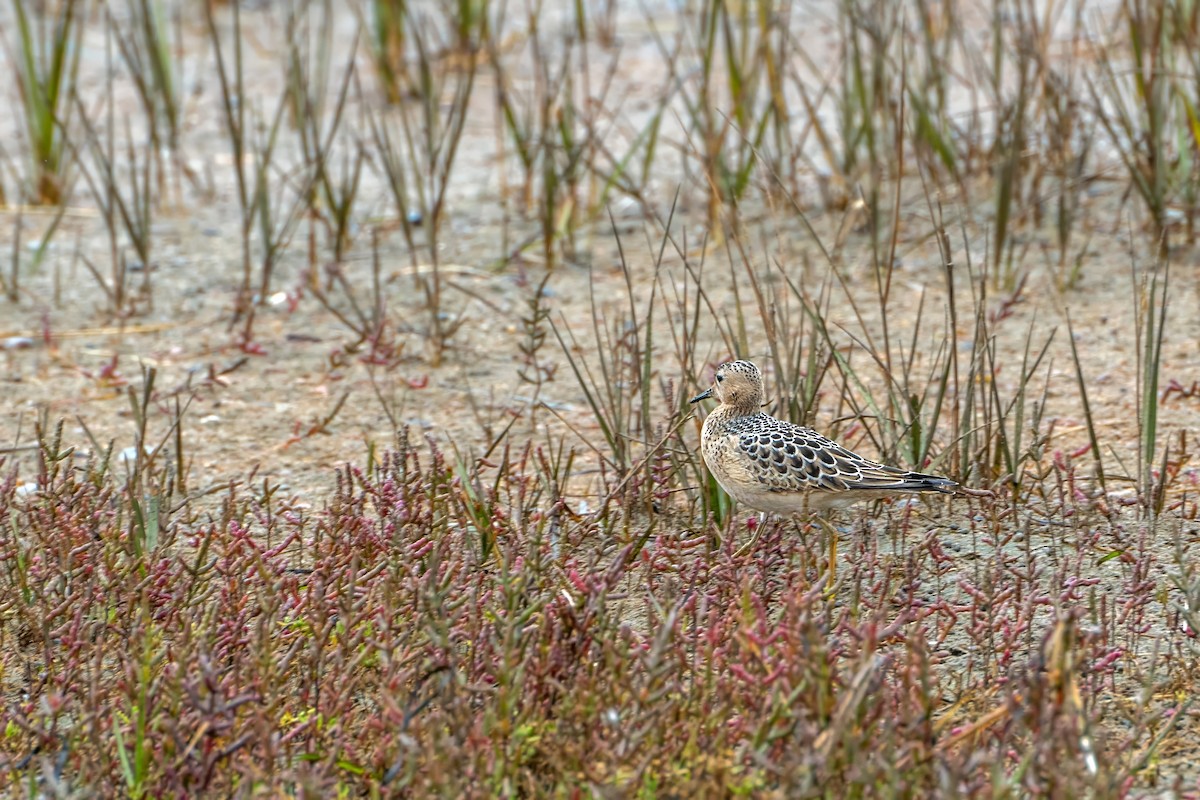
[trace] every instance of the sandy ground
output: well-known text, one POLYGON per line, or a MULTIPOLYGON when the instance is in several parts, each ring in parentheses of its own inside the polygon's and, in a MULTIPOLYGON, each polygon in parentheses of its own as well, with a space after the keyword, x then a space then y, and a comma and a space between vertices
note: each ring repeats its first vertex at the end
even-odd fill
MULTIPOLYGON (((159 414, 149 428, 161 437, 170 425, 168 397, 192 398, 183 422, 193 486, 227 481, 252 469, 300 493, 329 485, 331 468, 392 437, 389 415, 449 441, 483 443, 496 421, 527 406, 532 387, 518 376, 522 316, 543 272, 537 248, 506 258, 535 225, 500 207, 515 208, 517 176, 497 159, 493 77, 481 71, 441 234, 440 256, 449 282, 441 313, 464 322, 436 367, 426 333, 430 316, 413 277, 429 267, 428 251, 409 254, 377 164, 364 169, 356 234, 343 268, 362 302, 370 302, 370 229, 379 228, 384 291, 400 356, 392 369, 370 368, 344 349, 356 337, 312 297, 306 272, 313 264, 323 276, 330 264, 322 228, 301 219, 253 326, 253 353, 240 350, 233 311, 242 275, 241 220, 212 54, 199 19, 183 25, 186 103, 181 154, 199 181, 193 186, 167 165, 163 199, 153 216, 151 264, 127 277, 132 301, 120 317, 83 261, 88 258, 110 286, 113 244, 85 180, 77 173, 72 200, 40 266, 31 267, 33 251, 54 216, 48 209, 0 208, 0 251, 11 252, 19 225, 22 263, 19 300, 0 303, 6 412, 0 420, 0 442, 14 449, 9 458, 28 464, 35 418, 67 419, 67 440, 85 450, 93 448, 80 419, 100 443, 133 446, 127 387, 141 385, 140 365, 155 367, 159 414), (346 394, 348 399, 322 433, 306 435, 346 394)), ((990 282, 987 309, 1005 318, 995 327, 999 351, 1018 365, 1028 339, 1039 346, 1054 332, 1047 359, 1048 417, 1058 419, 1065 446, 1078 444, 1082 415, 1064 322, 1069 312, 1103 445, 1127 461, 1135 451, 1136 281, 1153 263, 1152 252, 1119 182, 1098 179, 1085 192, 1071 251, 1080 253, 1081 279, 1063 291, 1054 277, 1053 231, 1024 228, 1016 235, 1017 279, 990 282)), ((592 298, 601 317, 611 318, 629 308, 614 233, 620 237, 635 293, 647 295, 663 234, 628 199, 613 201, 615 228, 605 218, 583 228, 576 257, 553 271, 545 299, 554 319, 576 331, 585 348, 591 337, 592 298)), ((939 342, 945 335, 945 283, 923 189, 915 181, 903 194, 897 270, 886 320, 897 342, 908 342, 922 295, 925 315, 918 342, 939 342)), ((834 289, 827 322, 848 352, 882 329, 861 217, 840 210, 825 211, 803 195, 798 199, 826 247, 846 233, 841 259, 846 282, 834 289)), ((742 245, 750 268, 768 277, 773 267, 815 293, 832 275, 819 249, 788 204, 749 204, 741 211, 742 245)), ((669 178, 670 147, 664 145, 663 194, 653 210, 665 220, 677 186, 681 197, 671 233, 694 263, 706 259, 703 285, 719 314, 732 314, 731 279, 746 281, 742 255, 711 234, 696 178, 669 178)), ((1189 248, 1177 251, 1171 273, 1169 322, 1163 348, 1163 383, 1196 381, 1195 343, 1200 336, 1197 254, 1189 248)), ((962 198, 952 186, 939 189, 955 251, 959 309, 971 307, 970 261, 977 272, 987 257, 986 179, 979 179, 978 197, 962 198)), ((645 113, 654 92, 633 78, 657 58, 648 22, 628 17, 623 28, 622 63, 612 90, 628 124, 611 128, 614 142, 645 113)), ((270 35, 281 27, 277 9, 246 10, 251 45, 244 50, 254 106, 266 114, 283 85, 282 59, 270 35)), ((554 373, 542 391, 581 432, 597 428, 552 336, 540 353, 554 373)), ((102 97, 107 74, 101 25, 91 25, 82 62, 81 94, 102 97)), ((1159 418, 1162 442, 1197 426, 1200 398, 1164 401, 1159 418)), ((137 138, 139 109, 127 76, 115 67, 114 102, 137 138)), ((713 326, 703 324, 697 363, 717 363, 730 355, 713 326)), ((363 113, 379 100, 367 90, 350 100, 346 137, 366 135, 363 113)), ((751 357, 763 358, 768 348, 745 287, 738 295, 750 324, 751 357)), ((668 247, 661 267, 664 287, 681 287, 688 279, 678 254, 668 247)), ((355 19, 339 15, 334 75, 346 64, 355 19)), ((700 385, 710 376, 669 374, 676 357, 662 335, 664 377, 700 385)), ((971 347, 971 319, 961 319, 952 341, 960 350, 971 347)), ((0 123, 3 140, 19 140, 18 119, 8 114, 0 123)), ((668 145, 687 147, 677 120, 663 129, 668 145)), ((284 131, 281 165, 296 157, 294 136, 284 131)), ((824 386, 824 407, 833 408, 836 386, 824 386)), ((116 248, 132 260, 128 239, 118 234, 116 248)), ((660 301, 656 314, 679 314, 660 301)))

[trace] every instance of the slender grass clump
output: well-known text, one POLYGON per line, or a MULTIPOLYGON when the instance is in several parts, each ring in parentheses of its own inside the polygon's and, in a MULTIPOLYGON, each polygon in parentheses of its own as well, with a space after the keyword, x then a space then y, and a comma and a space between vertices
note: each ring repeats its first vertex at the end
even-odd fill
POLYGON ((65 142, 71 123, 73 106, 72 99, 77 83, 84 20, 83 5, 79 0, 63 0, 44 8, 24 0, 15 0, 11 6, 16 19, 16 32, 6 33, 4 39, 12 72, 16 77, 28 153, 24 192, 32 202, 43 204, 61 204, 68 198, 71 186, 71 158, 65 142))

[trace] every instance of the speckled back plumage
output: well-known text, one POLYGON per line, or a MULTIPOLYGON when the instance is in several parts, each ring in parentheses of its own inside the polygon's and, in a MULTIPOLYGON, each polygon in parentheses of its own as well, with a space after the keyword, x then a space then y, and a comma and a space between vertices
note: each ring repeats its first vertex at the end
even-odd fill
POLYGON ((854 453, 816 431, 772 417, 758 410, 763 402, 762 378, 756 365, 746 361, 733 361, 720 366, 713 387, 692 401, 715 395, 721 404, 705 420, 702 435, 702 453, 706 464, 718 482, 734 499, 756 509, 782 513, 833 508, 868 499, 904 493, 929 492, 952 492, 958 484, 948 479, 883 465, 854 453))

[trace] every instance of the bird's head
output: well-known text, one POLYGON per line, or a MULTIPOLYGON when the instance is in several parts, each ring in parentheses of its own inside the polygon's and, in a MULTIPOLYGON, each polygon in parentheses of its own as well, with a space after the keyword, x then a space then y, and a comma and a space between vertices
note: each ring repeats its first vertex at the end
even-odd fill
POLYGON ((763 383, 760 371, 752 362, 740 360, 723 363, 716 371, 713 386, 690 400, 692 404, 713 396, 720 404, 748 410, 757 410, 763 403, 763 383))

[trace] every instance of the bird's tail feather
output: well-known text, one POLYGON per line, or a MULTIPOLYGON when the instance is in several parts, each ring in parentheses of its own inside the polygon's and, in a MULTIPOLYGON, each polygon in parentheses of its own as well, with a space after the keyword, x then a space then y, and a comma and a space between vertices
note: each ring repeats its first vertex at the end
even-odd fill
POLYGON ((875 472, 864 472, 860 481, 851 484, 851 488, 874 489, 908 492, 929 492, 954 493, 958 487, 957 482, 944 477, 909 471, 899 471, 882 470, 875 472))

